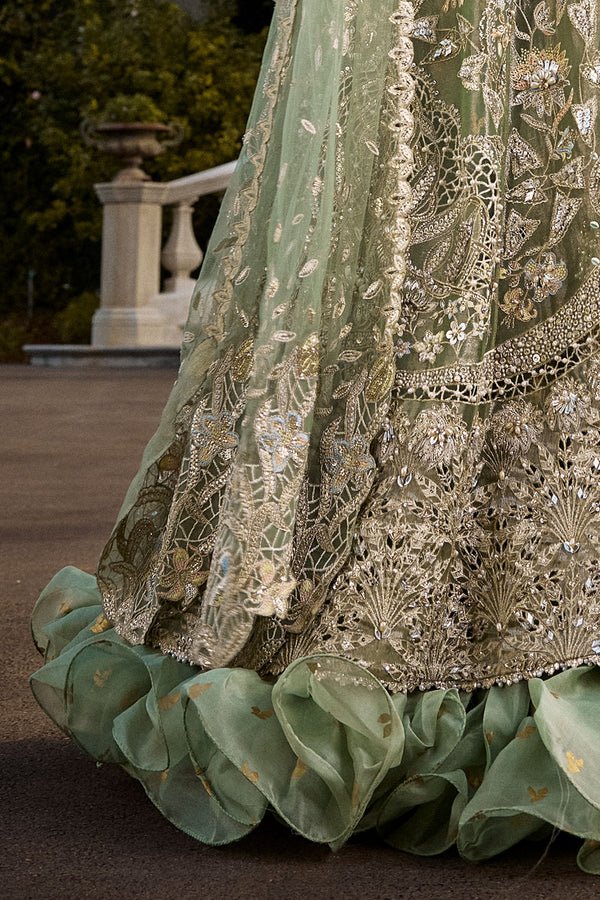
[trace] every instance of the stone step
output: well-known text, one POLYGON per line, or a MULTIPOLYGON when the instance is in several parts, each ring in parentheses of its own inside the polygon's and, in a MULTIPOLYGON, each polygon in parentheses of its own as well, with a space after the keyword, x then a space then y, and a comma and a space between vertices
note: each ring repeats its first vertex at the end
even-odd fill
POLYGON ((179 368, 180 352, 178 347, 101 347, 80 345, 27 344, 23 348, 32 366, 98 368, 171 368, 175 369, 179 368))

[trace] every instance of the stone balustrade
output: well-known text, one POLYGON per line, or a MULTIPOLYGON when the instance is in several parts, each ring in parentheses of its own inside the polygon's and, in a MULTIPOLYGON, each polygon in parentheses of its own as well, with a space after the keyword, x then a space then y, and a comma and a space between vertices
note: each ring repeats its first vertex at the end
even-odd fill
POLYGON ((92 348, 179 348, 194 284, 191 274, 201 263, 203 255, 194 235, 192 217, 194 205, 204 196, 225 191, 235 167, 233 162, 166 183, 116 181, 96 185, 96 192, 103 206, 103 229, 101 283, 101 305, 94 316, 92 328, 92 348), (173 207, 171 232, 161 250, 163 211, 164 207, 173 207), (161 262, 169 274, 161 291, 160 280, 161 262))

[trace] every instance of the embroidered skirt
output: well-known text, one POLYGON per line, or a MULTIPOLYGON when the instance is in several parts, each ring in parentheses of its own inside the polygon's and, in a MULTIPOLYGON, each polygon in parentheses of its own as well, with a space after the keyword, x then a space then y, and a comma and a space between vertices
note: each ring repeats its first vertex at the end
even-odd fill
POLYGON ((600 297, 599 16, 597 0, 458 0, 278 0, 242 152, 209 245, 184 332, 180 375, 98 566, 97 579, 64 569, 44 592, 34 615, 34 634, 47 662, 31 679, 36 697, 56 722, 97 759, 120 764, 140 779, 152 799, 176 825, 210 844, 234 840, 255 826, 269 806, 305 836, 337 846, 356 830, 376 827, 394 846, 420 853, 437 853, 456 841, 464 857, 482 859, 551 824, 585 838, 579 865, 600 873, 600 756, 597 751, 600 662, 600 297))

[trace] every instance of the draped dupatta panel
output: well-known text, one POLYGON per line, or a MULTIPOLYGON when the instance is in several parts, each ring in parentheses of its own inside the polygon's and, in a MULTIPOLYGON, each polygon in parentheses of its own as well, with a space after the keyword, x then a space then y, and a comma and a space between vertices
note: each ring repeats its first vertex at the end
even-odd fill
POLYGON ((397 334, 409 242, 410 176, 412 169, 412 5, 389 0, 376 4, 333 0, 282 1, 277 5, 242 155, 209 246, 185 331, 182 369, 161 426, 146 455, 147 465, 132 487, 98 573, 108 615, 128 641, 146 641, 204 667, 230 663, 249 641, 257 617, 267 617, 274 633, 260 643, 264 663, 291 633, 301 632, 323 604, 329 586, 350 552, 357 515, 373 483, 377 464, 371 447, 383 427, 394 378, 397 334))

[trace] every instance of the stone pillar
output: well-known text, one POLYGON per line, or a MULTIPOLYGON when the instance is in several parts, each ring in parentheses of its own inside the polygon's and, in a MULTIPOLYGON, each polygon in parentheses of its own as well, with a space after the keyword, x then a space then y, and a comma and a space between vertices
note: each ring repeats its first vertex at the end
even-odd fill
POLYGON ((108 347, 169 346, 174 342, 165 317, 152 301, 160 292, 160 273, 162 206, 165 197, 166 185, 149 182, 113 182, 95 185, 96 192, 103 205, 103 229, 100 309, 94 315, 92 327, 92 347, 108 347))

